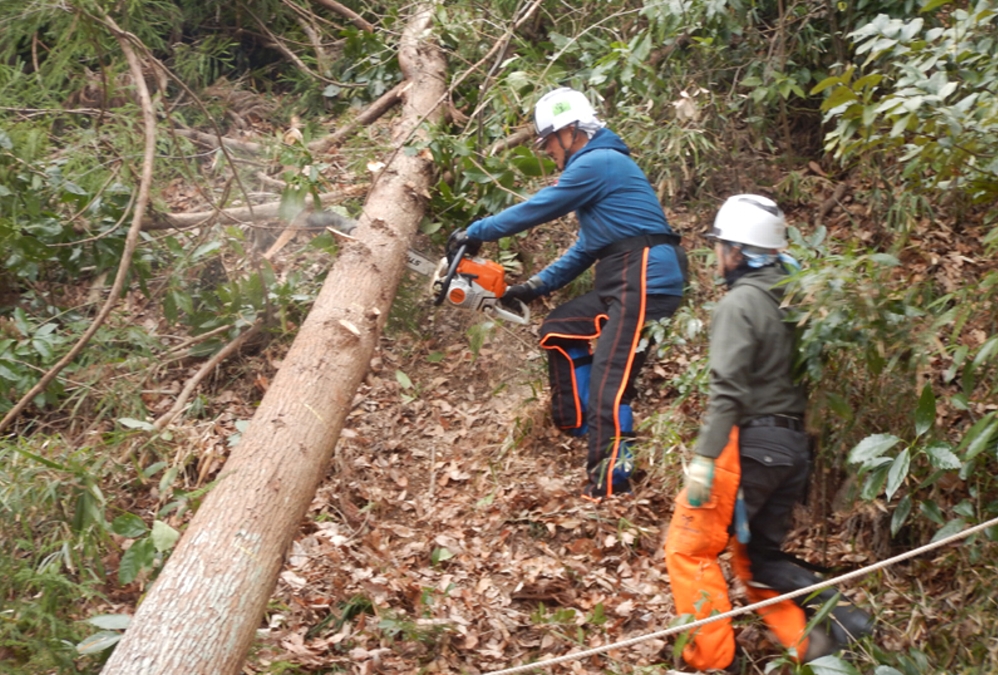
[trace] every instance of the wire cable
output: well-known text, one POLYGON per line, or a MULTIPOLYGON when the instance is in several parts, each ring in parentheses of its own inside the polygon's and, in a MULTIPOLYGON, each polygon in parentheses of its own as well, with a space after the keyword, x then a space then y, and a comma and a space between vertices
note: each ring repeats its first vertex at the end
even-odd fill
POLYGON ((692 630, 713 622, 738 616, 767 607, 785 600, 811 594, 837 584, 860 577, 965 538, 989 528, 998 526, 998 517, 898 555, 848 573, 772 598, 695 621, 617 642, 544 660, 495 671, 490 671, 482 675, 508 675, 552 666, 564 662, 582 659, 614 649, 620 649, 653 639, 658 639, 678 633, 692 630))

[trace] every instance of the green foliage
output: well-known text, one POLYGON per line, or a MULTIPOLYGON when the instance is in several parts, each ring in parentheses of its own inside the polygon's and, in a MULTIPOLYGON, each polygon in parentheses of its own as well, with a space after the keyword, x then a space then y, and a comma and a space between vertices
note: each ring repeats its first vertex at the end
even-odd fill
POLYGON ((120 225, 131 194, 130 189, 113 180, 98 190, 78 181, 70 159, 49 159, 44 156, 52 150, 46 136, 28 123, 0 128, 0 248, 3 252, 5 273, 16 279, 31 281, 47 280, 64 281, 80 274, 84 268, 94 267, 98 273, 117 266, 123 248, 124 232, 120 225))
MULTIPOLYGON (((998 66, 993 58, 995 47, 994 27, 998 12, 991 1, 981 0, 965 8, 955 8, 938 17, 893 18, 883 14, 849 34, 856 42, 856 54, 867 57, 861 68, 849 67, 841 74, 827 78, 813 88, 812 93, 828 92, 822 105, 826 120, 835 122, 835 128, 826 136, 826 148, 840 158, 855 160, 875 150, 890 152, 896 159, 896 168, 890 175, 914 190, 924 186, 963 192, 976 202, 993 202, 998 194, 998 157, 993 149, 998 145, 998 99, 994 85, 998 78, 998 66)), ((929 3, 924 12, 942 3, 929 3)))
POLYGON ((101 559, 108 541, 103 514, 107 501, 98 484, 105 462, 93 448, 73 449, 59 438, 37 438, 29 444, 26 440, 8 439, 0 444, 0 571, 0 598, 4 598, 0 619, 0 670, 15 674, 74 670, 75 654, 72 646, 83 636, 73 614, 84 604, 97 597, 106 573, 101 559))

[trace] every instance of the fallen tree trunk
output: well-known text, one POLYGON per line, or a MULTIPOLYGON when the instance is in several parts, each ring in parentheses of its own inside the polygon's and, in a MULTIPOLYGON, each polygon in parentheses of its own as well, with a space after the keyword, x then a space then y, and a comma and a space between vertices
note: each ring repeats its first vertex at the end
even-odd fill
MULTIPOLYGON (((159 576, 133 617, 132 623, 102 671, 106 675, 230 675, 238 673, 270 597, 287 550, 323 476, 355 392, 367 370, 403 271, 405 253, 421 217, 433 169, 426 154, 397 153, 372 190, 356 233, 358 241, 345 246, 250 425, 159 576)), ((410 137, 420 120, 438 118, 445 80, 443 56, 434 45, 420 42, 431 22, 431 5, 417 6, 402 37, 399 60, 407 79, 411 81, 402 115, 393 131, 397 144, 410 137)))

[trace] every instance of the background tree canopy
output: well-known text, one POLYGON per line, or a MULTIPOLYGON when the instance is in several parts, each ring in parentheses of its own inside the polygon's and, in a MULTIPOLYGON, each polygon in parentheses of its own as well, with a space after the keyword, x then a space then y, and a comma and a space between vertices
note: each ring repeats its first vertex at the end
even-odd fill
MULTIPOLYGON (((501 597, 520 614, 497 620, 487 583, 480 591, 484 613, 460 628, 450 620, 459 590, 487 578, 487 563, 419 515, 432 544, 394 562, 372 562, 381 540, 406 541, 414 515, 390 506, 392 489, 438 500, 476 475, 474 501, 439 512, 485 530, 500 521, 531 547, 544 535, 599 567, 602 549, 610 577, 653 566, 654 538, 679 479, 681 456, 696 434, 706 394, 705 328, 714 299, 710 252, 699 240, 724 196, 761 191, 781 203, 794 226, 792 252, 806 264, 793 285, 819 468, 796 544, 822 564, 841 571, 998 516, 997 246, 998 242, 998 3, 987 0, 669 0, 641 2, 463 1, 435 5, 433 33, 449 62, 447 121, 404 151, 431 153, 438 171, 416 247, 438 254, 449 231, 517 202, 552 178, 554 166, 528 143, 533 102, 558 84, 583 89, 646 171, 697 266, 687 304, 658 334, 660 358, 643 380, 642 497, 614 517, 552 516, 523 483, 543 461, 574 463, 551 455, 539 394, 542 378, 519 337, 477 317, 433 315, 420 278, 402 288, 350 438, 343 438, 327 493, 336 494, 303 529, 302 551, 337 527, 349 563, 383 581, 342 577, 322 588, 293 557, 279 590, 250 666, 254 672, 317 672, 377 658, 393 673, 474 660, 486 667, 648 628, 584 589, 600 587, 588 566, 558 562, 582 579, 509 564, 528 585, 501 597), (477 374, 493 388, 476 394, 506 406, 453 413, 467 393, 449 379, 477 374), (438 467, 427 448, 444 435, 468 456, 438 467), (406 582, 382 579, 389 569, 416 570, 406 582), (497 434, 492 452, 471 438, 497 434), (502 639, 481 628, 503 624, 502 639)), ((123 258, 145 160, 141 102, 123 44, 136 54, 157 119, 151 200, 122 295, 87 347, 8 425, 0 442, 0 668, 11 673, 96 672, 224 461, 317 293, 339 244, 330 231, 294 231, 319 201, 352 218, 393 143, 380 116, 399 96, 398 42, 407 9, 404 4, 323 0, 0 3, 0 413, 6 414, 91 326, 123 258), (253 325, 260 331, 173 411, 193 371, 253 325)), ((855 589, 877 612, 885 634, 834 672, 968 672, 998 661, 995 531, 855 589)), ((526 276, 571 241, 572 223, 565 222, 502 241, 491 253, 526 276)), ((659 626, 672 619, 669 607, 634 599, 659 626)), ((638 658, 601 665, 612 672, 637 672, 638 658)), ((645 654, 641 672, 665 672, 664 661, 645 654)), ((561 293, 584 291, 584 279, 561 293)))

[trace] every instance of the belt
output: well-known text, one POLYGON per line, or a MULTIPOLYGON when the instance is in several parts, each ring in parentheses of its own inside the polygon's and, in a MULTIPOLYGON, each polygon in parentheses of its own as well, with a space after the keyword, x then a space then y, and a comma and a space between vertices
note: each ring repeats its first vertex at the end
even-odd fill
POLYGON ((602 259, 625 251, 636 250, 663 244, 670 244, 677 247, 681 242, 681 237, 673 233, 660 233, 658 234, 650 234, 640 235, 619 240, 602 248, 595 253, 596 259, 602 259))
POLYGON ((741 426, 748 427, 762 427, 767 426, 784 428, 800 432, 804 432, 804 423, 802 419, 794 416, 776 415, 771 415, 753 418, 741 426))

